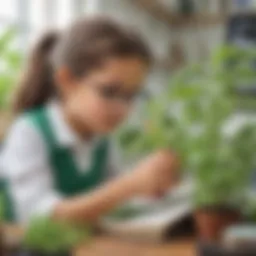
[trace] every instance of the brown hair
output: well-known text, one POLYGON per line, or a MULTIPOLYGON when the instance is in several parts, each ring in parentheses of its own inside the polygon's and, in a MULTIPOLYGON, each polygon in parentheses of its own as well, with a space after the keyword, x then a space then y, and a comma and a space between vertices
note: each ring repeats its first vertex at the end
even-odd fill
POLYGON ((65 31, 61 33, 55 32, 49 32, 38 42, 29 59, 27 69, 18 89, 14 104, 14 109, 16 113, 26 111, 41 106, 50 98, 55 94, 55 87, 52 74, 54 70, 63 65, 67 66, 75 77, 79 78, 98 66, 108 57, 122 57, 135 56, 141 58, 146 64, 150 64, 151 60, 151 55, 147 46, 140 37, 140 36, 126 28, 120 26, 110 19, 102 17, 96 17, 92 18, 85 18, 76 22, 69 28, 65 31))

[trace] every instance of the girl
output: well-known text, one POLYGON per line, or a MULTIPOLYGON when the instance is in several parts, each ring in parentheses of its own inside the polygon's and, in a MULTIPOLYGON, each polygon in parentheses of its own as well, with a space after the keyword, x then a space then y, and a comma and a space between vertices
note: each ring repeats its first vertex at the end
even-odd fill
POLYGON ((148 49, 139 36, 107 19, 98 17, 78 21, 67 30, 61 33, 49 33, 38 44, 32 54, 15 102, 15 109, 19 116, 12 128, 5 144, 3 155, 3 165, 7 176, 9 191, 16 219, 21 222, 26 222, 35 214, 50 214, 54 217, 71 221, 93 221, 119 204, 137 195, 146 195, 153 196, 162 194, 175 182, 176 172, 176 161, 171 153, 164 150, 156 153, 146 159, 133 170, 103 183, 108 175, 116 170, 115 155, 112 143, 108 136, 126 117, 133 101, 139 92, 149 69, 151 60, 150 54, 148 49))

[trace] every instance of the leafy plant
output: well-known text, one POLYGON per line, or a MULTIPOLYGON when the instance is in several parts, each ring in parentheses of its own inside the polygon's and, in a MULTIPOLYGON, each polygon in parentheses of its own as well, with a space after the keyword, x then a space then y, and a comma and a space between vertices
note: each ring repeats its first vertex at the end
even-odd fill
POLYGON ((8 29, 3 33, 1 34, 0 39, 0 110, 5 110, 9 106, 10 96, 13 90, 15 79, 17 79, 17 75, 22 61, 22 57, 21 53, 17 50, 16 49, 13 43, 16 35, 16 31, 13 29, 8 29))
POLYGON ((236 204, 242 196, 254 163, 256 143, 256 126, 252 124, 245 124, 238 129, 230 129, 227 125, 236 112, 239 105, 240 98, 235 89, 240 83, 256 81, 255 71, 250 63, 256 59, 256 51, 246 50, 233 47, 222 47, 207 63, 186 67, 171 78, 170 85, 159 95, 148 100, 143 111, 143 122, 139 125, 130 126, 120 134, 121 143, 128 139, 129 144, 124 144, 128 151, 137 154, 145 153, 163 147, 168 147, 179 153, 185 170, 192 173, 196 183, 195 202, 197 206, 236 204))
POLYGON ((121 221, 135 217, 145 214, 146 211, 147 213, 147 209, 139 207, 138 207, 131 205, 126 205, 119 207, 106 216, 110 219, 119 220, 121 221))
POLYGON ((0 193, 0 224, 3 220, 4 222, 5 216, 5 204, 4 195, 0 193))
POLYGON ((90 236, 90 230, 88 227, 75 225, 61 221, 52 220, 52 219, 44 217, 38 217, 31 221, 25 234, 24 243, 25 248, 36 252, 45 253, 64 253, 71 250, 80 243, 86 241, 90 236))

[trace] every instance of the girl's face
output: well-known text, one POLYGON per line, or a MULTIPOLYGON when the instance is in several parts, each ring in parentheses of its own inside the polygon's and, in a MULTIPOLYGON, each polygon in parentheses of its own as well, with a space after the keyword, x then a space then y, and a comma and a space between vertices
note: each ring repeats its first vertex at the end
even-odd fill
POLYGON ((125 58, 113 58, 106 61, 100 68, 96 69, 82 79, 73 79, 67 70, 63 69, 57 73, 57 77, 60 91, 64 100, 64 107, 67 112, 76 123, 86 128, 91 132, 97 134, 105 134, 110 132, 116 128, 127 116, 131 107, 133 101, 140 91, 143 83, 148 71, 148 66, 141 59, 134 57, 125 58))

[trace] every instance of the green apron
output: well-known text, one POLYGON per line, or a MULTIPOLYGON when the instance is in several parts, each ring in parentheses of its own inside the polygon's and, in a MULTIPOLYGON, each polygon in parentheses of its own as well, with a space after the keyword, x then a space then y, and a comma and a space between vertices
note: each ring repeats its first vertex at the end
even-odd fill
MULTIPOLYGON (((32 121, 35 126, 41 134, 46 144, 48 153, 49 161, 51 167, 55 190, 65 197, 71 197, 88 191, 94 188, 101 183, 106 175, 108 156, 108 140, 104 137, 95 147, 92 155, 91 166, 86 170, 81 170, 77 165, 74 159, 71 148, 60 146, 58 143, 53 130, 45 108, 39 108, 26 114, 32 121)), ((13 219, 15 211, 11 211, 8 208, 7 219, 13 219)), ((8 204, 10 206, 10 199, 8 204)))

